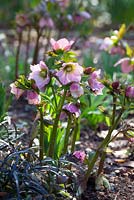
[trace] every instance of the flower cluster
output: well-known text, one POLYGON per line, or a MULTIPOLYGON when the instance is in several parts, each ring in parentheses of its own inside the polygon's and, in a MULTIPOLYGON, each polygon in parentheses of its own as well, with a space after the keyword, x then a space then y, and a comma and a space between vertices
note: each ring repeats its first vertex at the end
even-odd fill
MULTIPOLYGON (((30 65, 30 72, 27 78, 21 75, 15 82, 10 85, 11 91, 16 97, 18 99, 24 94, 29 104, 36 105, 40 113, 42 108, 46 107, 45 113, 50 116, 47 120, 52 119, 52 123, 50 123, 53 127, 49 140, 50 140, 48 155, 53 157, 58 127, 58 123, 62 124, 62 120, 67 121, 67 125, 65 134, 64 139, 64 147, 63 152, 66 153, 69 139, 69 135, 70 131, 74 129, 74 136, 72 136, 72 146, 71 148, 73 153, 76 138, 76 134, 78 131, 78 120, 80 116, 81 112, 81 97, 86 93, 92 92, 96 95, 102 95, 102 91, 104 86, 101 82, 101 70, 96 70, 90 67, 90 69, 84 69, 84 66, 80 65, 77 61, 75 54, 70 51, 71 48, 75 41, 70 41, 65 38, 60 39, 56 41, 52 38, 50 42, 52 50, 48 52, 49 57, 45 61, 41 61, 37 64, 34 65, 30 65), (89 88, 88 90, 85 88, 89 88), (49 110, 55 111, 53 112, 49 110)), ((84 161, 84 153, 80 154, 77 152, 73 154, 82 162, 84 161)), ((42 153, 40 153, 41 157, 42 159, 42 153)), ((43 147, 40 148, 43 149, 43 147)))
MULTIPOLYGON (((52 78, 54 77, 59 83, 63 88, 68 85, 70 94, 73 98, 77 99, 84 94, 84 89, 82 86, 82 76, 84 73, 84 68, 76 62, 63 62, 63 60, 56 70, 55 68, 52 74, 50 67, 44 62, 40 60, 39 64, 29 66, 31 71, 28 77, 28 80, 31 81, 32 86, 31 84, 32 91, 27 90, 27 98, 29 103, 32 104, 36 104, 40 103, 39 98, 40 100, 40 92, 44 92, 47 87, 52 83, 52 78)), ((97 95, 103 94, 102 93, 102 91, 104 87, 102 83, 100 81, 100 74, 101 72, 102 71, 98 70, 91 73, 87 76, 88 78, 88 83, 92 91, 97 95)), ((72 45, 73 45, 74 41, 69 41, 65 38, 59 39, 61 40, 56 41, 52 38, 50 41, 50 43, 52 47, 53 52, 58 55, 61 50, 63 55, 70 50, 72 45)), ((17 84, 13 83, 11 85, 11 92, 15 95, 17 99, 24 93, 24 89, 17 87, 17 84)), ((77 107, 72 104, 72 102, 67 102, 69 103, 65 105, 63 109, 68 111, 71 113, 81 113, 74 108, 77 107), (73 109, 74 111, 71 110, 73 109)), ((76 114, 77 116, 80 114, 76 114)))
POLYGON ((107 37, 105 38, 103 43, 101 44, 100 49, 103 50, 107 51, 112 55, 118 54, 122 57, 119 61, 114 64, 114 68, 115 67, 119 65, 121 66, 121 71, 124 73, 128 73, 134 71, 134 53, 132 48, 128 45, 126 41, 123 40, 123 36, 125 35, 126 31, 126 26, 123 24, 119 30, 120 31, 114 30, 113 33, 111 37, 107 37))

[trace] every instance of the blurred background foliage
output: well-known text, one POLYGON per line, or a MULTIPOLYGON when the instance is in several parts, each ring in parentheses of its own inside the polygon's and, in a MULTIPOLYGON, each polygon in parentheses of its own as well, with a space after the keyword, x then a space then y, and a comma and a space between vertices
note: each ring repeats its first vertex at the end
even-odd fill
MULTIPOLYGON (((94 25, 97 26, 102 26, 106 24, 108 25, 115 24, 113 25, 124 23, 128 24, 134 22, 134 11, 133 13, 134 7, 134 0, 83 0, 77 0, 77 2, 81 2, 83 4, 87 5, 87 10, 89 10, 94 20, 94 25)), ((11 25, 16 13, 20 11, 28 11, 38 5, 41 1, 42 0, 11 0, 13 1, 5 0, 0 0, 0 23, 1 27, 5 27, 11 25)))

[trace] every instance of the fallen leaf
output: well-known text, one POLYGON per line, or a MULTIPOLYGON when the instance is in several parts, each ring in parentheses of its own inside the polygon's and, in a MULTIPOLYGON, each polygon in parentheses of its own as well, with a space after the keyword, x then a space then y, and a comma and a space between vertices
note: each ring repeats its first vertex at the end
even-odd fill
POLYGON ((123 165, 121 166, 128 167, 134 168, 134 161, 130 161, 123 163, 123 165))

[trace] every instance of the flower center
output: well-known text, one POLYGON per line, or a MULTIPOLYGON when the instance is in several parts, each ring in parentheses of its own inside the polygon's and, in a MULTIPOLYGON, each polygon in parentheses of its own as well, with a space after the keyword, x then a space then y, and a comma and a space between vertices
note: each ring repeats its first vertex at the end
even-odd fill
POLYGON ((42 69, 40 72, 40 76, 43 78, 46 78, 47 74, 47 70, 46 69, 42 69))
POLYGON ((72 72, 73 68, 73 66, 72 65, 68 65, 63 69, 67 72, 72 72))

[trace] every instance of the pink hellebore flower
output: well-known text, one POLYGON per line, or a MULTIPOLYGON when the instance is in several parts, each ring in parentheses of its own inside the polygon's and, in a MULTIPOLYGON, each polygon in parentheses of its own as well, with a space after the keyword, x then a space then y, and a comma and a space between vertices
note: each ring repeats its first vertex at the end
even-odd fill
POLYGON ((47 27, 50 28, 54 28, 54 23, 52 19, 50 18, 46 18, 42 17, 39 22, 40 29, 41 28, 47 27))
POLYGON ((84 94, 84 92, 83 87, 82 87, 77 83, 72 83, 70 87, 70 91, 72 96, 75 98, 77 98, 84 94))
POLYGON ((24 92, 25 91, 16 87, 15 83, 11 83, 13 84, 10 84, 11 89, 11 93, 15 95, 18 100, 19 98, 24 92))
POLYGON ((132 138, 128 138, 129 141, 134 143, 134 137, 130 137, 132 138))
POLYGON ((79 108, 76 104, 72 103, 69 103, 63 106, 63 110, 67 111, 72 114, 76 114, 75 115, 77 119, 80 115, 80 113, 81 113, 79 108))
POLYGON ((63 62, 62 67, 56 74, 56 75, 59 79, 62 84, 65 85, 66 85, 72 82, 80 82, 82 73, 83 73, 83 67, 81 66, 77 63, 70 62, 68 63, 64 63, 63 62))
POLYGON ((74 22, 75 23, 80 24, 86 20, 90 19, 91 17, 91 16, 88 12, 84 11, 80 11, 82 12, 77 13, 73 16, 74 22))
POLYGON ((126 89, 125 93, 127 97, 132 98, 134 98, 134 86, 128 86, 126 89))
POLYGON ((31 65, 30 68, 32 72, 30 73, 29 78, 29 79, 33 79, 34 80, 36 84, 39 89, 39 90, 43 90, 45 86, 49 83, 50 79, 49 75, 48 68, 44 62, 42 61, 40 61, 40 63, 36 65, 31 65))
POLYGON ((121 46, 113 46, 110 50, 110 54, 115 55, 115 54, 124 55, 125 51, 124 50, 121 46))
POLYGON ((17 14, 16 17, 16 23, 18 26, 23 27, 29 24, 29 20, 27 15, 25 14, 17 14))
POLYGON ((121 69, 123 73, 128 73, 132 71, 134 71, 134 64, 131 64, 131 62, 133 59, 134 58, 130 59, 129 57, 126 57, 121 59, 116 63, 115 63, 114 67, 118 66, 116 65, 121 65, 121 69))
POLYGON ((90 19, 91 17, 90 13, 86 11, 81 11, 79 14, 80 16, 86 19, 90 19))
POLYGON ((88 81, 88 82, 91 89, 96 95, 102 95, 102 91, 104 87, 104 85, 97 79, 100 79, 100 74, 101 70, 96 70, 98 71, 94 71, 93 74, 92 72, 88 81))
POLYGON ((111 48, 113 45, 113 40, 112 42, 111 38, 107 37, 103 40, 103 42, 100 47, 100 50, 108 51, 110 48, 111 50, 111 48))
POLYGON ((64 8, 68 7, 70 2, 70 0, 60 0, 58 1, 60 6, 64 8))
POLYGON ((80 160, 81 163, 83 163, 85 159, 86 155, 84 151, 76 151, 73 153, 73 157, 74 156, 79 160, 80 160))
POLYGON ((40 97, 36 92, 32 91, 27 91, 27 95, 28 103, 31 104, 36 105, 40 104, 40 99, 41 101, 40 97))
POLYGON ((59 50, 59 49, 62 50, 66 51, 70 50, 71 47, 74 42, 75 41, 69 41, 65 38, 59 39, 61 40, 56 41, 52 38, 51 38, 50 42, 54 51, 59 50))

